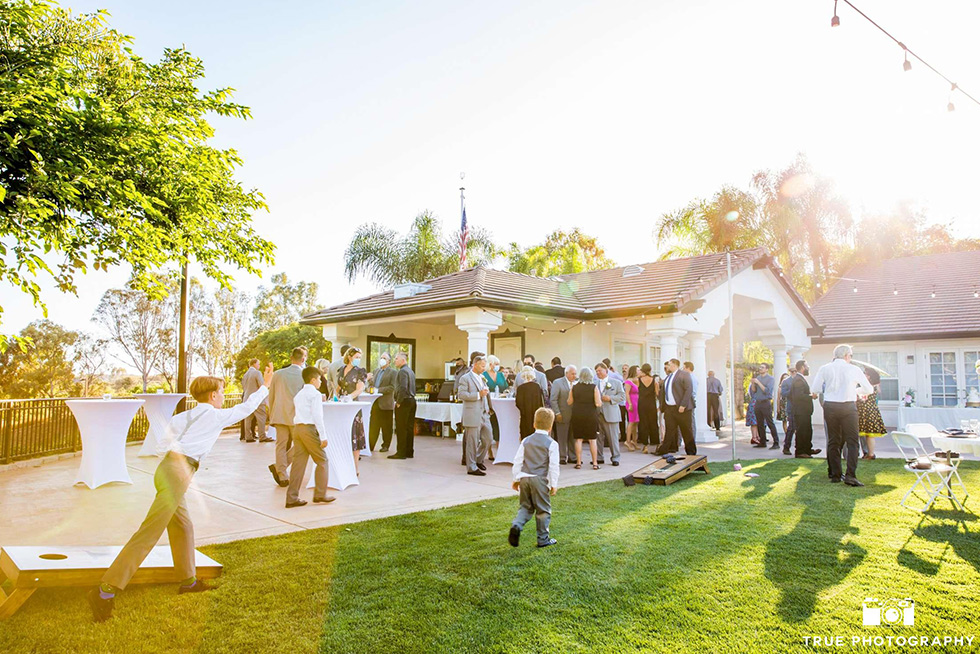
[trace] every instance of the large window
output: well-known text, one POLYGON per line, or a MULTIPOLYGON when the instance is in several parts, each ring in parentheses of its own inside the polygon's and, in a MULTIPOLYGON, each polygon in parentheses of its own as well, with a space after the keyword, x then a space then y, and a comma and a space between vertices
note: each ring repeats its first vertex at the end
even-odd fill
POLYGON ((958 402, 957 393, 957 373, 956 352, 930 352, 929 357, 929 373, 933 406, 956 406, 958 402))
POLYGON ((873 352, 855 353, 854 358, 868 363, 885 371, 888 375, 881 375, 879 401, 897 402, 899 398, 898 359, 898 352, 885 352, 873 352))
POLYGON ((633 365, 641 365, 643 362, 643 344, 633 342, 614 340, 613 355, 612 360, 614 369, 618 371, 622 364, 633 365))
POLYGON ((661 350, 660 346, 649 346, 649 359, 644 363, 650 363, 654 374, 659 374, 659 369, 662 368, 661 350))
POLYGON ((389 337, 373 336, 367 336, 367 371, 374 371, 377 367, 380 355, 385 352, 389 354, 393 363, 396 353, 402 350, 407 352, 409 356, 409 365, 415 370, 415 355, 416 343, 415 339, 400 339, 391 334, 389 337))
POLYGON ((971 351, 967 350, 963 352, 965 371, 965 386, 967 393, 967 398, 970 389, 976 389, 980 392, 980 379, 977 374, 975 365, 980 356, 980 351, 971 351))

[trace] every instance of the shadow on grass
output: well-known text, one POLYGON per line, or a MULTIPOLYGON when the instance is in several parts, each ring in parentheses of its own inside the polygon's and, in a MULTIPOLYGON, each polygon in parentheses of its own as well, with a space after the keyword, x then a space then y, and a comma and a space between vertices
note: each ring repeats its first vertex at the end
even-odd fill
POLYGON ((925 575, 936 576, 947 552, 951 549, 958 556, 980 571, 980 546, 977 541, 980 534, 977 529, 971 530, 968 523, 977 522, 977 516, 971 513, 954 510, 936 510, 924 515, 911 535, 897 555, 897 561, 902 566, 925 575), (932 543, 944 545, 943 554, 935 561, 926 559, 910 549, 914 539, 921 539, 932 543))
MULTIPOLYGON (((847 537, 859 534, 859 529, 850 524, 857 501, 892 490, 895 486, 874 484, 874 479, 868 479, 864 488, 854 488, 838 483, 837 501, 816 503, 816 497, 811 497, 793 531, 775 538, 768 543, 764 557, 765 575, 781 591, 777 612, 785 622, 796 623, 805 621, 813 615, 817 600, 821 592, 842 582, 853 569, 860 564, 867 554, 866 550, 847 537), (801 567, 798 562, 799 552, 808 552, 810 556, 806 564, 801 567)), ((816 483, 810 476, 821 476, 821 472, 811 470, 798 479, 798 488, 806 483, 816 483)))
POLYGON ((777 484, 786 479, 788 475, 782 474, 767 474, 766 467, 772 465, 778 459, 770 459, 758 466, 754 466, 744 472, 758 473, 759 477, 746 478, 742 483, 743 488, 748 489, 743 499, 749 500, 761 498, 771 492, 777 484))

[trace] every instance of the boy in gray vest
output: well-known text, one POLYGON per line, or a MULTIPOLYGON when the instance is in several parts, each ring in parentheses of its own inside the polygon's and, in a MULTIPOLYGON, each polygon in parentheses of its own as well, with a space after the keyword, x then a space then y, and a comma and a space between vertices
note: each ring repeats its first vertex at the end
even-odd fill
POLYGON ((551 515, 550 496, 556 494, 560 466, 559 461, 559 447, 557 442, 551 438, 550 434, 554 420, 554 414, 551 409, 543 407, 536 410, 534 417, 535 432, 522 441, 513 462, 513 489, 520 492, 520 508, 509 532, 508 541, 514 547, 518 546, 522 528, 534 515, 536 522, 538 547, 548 547, 558 542, 549 535, 549 527, 551 515))

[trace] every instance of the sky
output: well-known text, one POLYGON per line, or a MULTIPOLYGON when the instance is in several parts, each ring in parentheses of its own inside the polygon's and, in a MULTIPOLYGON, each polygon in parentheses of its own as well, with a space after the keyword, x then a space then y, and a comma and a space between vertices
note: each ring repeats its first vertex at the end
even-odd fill
MULTIPOLYGON (((134 51, 155 61, 165 48, 184 46, 206 63, 206 88, 235 87, 235 100, 252 107, 250 121, 215 118, 216 146, 236 148, 245 160, 238 179, 264 193, 270 209, 255 216, 255 228, 277 245, 276 262, 260 277, 236 274, 236 286, 251 293, 275 272, 320 284, 320 303, 329 306, 377 291, 367 279, 348 284, 343 275, 343 252, 358 225, 374 221, 404 232, 416 214, 429 208, 443 221, 446 232, 458 228, 460 173, 465 171, 467 218, 502 243, 538 244, 551 230, 579 228, 597 237, 609 256, 621 265, 655 260, 659 252, 652 235, 656 218, 728 183, 746 188, 754 171, 784 167, 803 151, 820 174, 832 178, 858 218, 910 200, 936 222, 952 222, 957 236, 980 236, 975 190, 980 156, 980 108, 954 93, 955 112, 947 112, 949 86, 918 62, 904 73, 902 50, 842 2, 837 6, 842 26, 831 29, 832 0, 552 1, 311 2, 88 0, 64 5, 80 12, 108 9, 112 27, 135 38, 134 51)), ((976 97, 980 97, 980 4, 972 0, 854 0, 857 6, 976 97)), ((90 318, 103 292, 126 282, 127 269, 78 277, 79 297, 62 295, 43 282, 50 318, 73 329, 99 331, 90 318)), ((2 330, 11 334, 42 315, 26 295, 6 286, 2 330)))

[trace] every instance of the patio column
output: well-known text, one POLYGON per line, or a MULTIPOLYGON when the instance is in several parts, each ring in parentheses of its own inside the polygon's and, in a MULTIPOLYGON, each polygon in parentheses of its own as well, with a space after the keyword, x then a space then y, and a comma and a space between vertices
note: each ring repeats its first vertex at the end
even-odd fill
POLYGON ((718 440, 717 436, 713 429, 709 428, 707 421, 707 404, 706 383, 707 375, 706 342, 711 335, 695 332, 691 332, 686 335, 690 349, 690 360, 694 365, 694 371, 693 375, 697 380, 697 394, 695 399, 696 403, 694 418, 695 422, 695 437, 697 442, 714 442, 718 440))
POLYGON ((773 350, 774 358, 773 369, 772 373, 778 383, 779 380, 782 375, 787 372, 787 358, 788 354, 786 345, 783 343, 777 343, 768 346, 773 350))
MULTIPOLYGON (((344 325, 332 324, 322 326, 322 332, 324 339, 331 343, 331 362, 335 362, 342 359, 340 352, 342 346, 353 343, 357 337, 356 331, 349 329, 344 329, 344 325)), ((310 366, 314 362, 309 362, 310 366)))
POLYGON ((794 347, 789 350, 790 360, 789 365, 791 367, 795 366, 796 362, 804 358, 808 348, 800 347, 794 347))
POLYGON ((662 374, 663 363, 673 358, 678 358, 679 344, 679 338, 686 335, 688 331, 681 329, 670 328, 668 329, 658 329, 649 331, 653 335, 659 336, 662 360, 656 370, 657 374, 662 374))
POLYGON ((498 329, 503 323, 501 313, 494 311, 488 311, 478 307, 466 307, 455 311, 455 322, 458 328, 467 333, 467 349, 464 358, 468 359, 470 353, 476 351, 487 353, 489 344, 489 333, 498 329))

